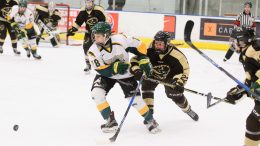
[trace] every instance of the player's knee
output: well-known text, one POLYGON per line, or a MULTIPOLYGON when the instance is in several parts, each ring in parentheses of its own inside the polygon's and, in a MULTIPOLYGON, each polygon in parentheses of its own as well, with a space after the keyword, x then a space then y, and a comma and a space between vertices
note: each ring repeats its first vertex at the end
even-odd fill
POLYGON ((92 93, 91 91, 91 96, 93 100, 94 100, 96 104, 101 104, 105 102, 106 100, 106 91, 104 89, 100 88, 93 88, 92 93))
MULTIPOLYGON (((172 99, 176 104, 183 104, 185 102, 185 97, 182 95, 179 96, 178 94, 177 96, 174 96, 170 98, 172 99)), ((179 93, 178 93, 179 94, 179 93)))
POLYGON ((178 92, 173 90, 166 90, 166 93, 167 97, 171 99, 177 104, 183 103, 185 101, 185 97, 184 97, 183 93, 178 92))

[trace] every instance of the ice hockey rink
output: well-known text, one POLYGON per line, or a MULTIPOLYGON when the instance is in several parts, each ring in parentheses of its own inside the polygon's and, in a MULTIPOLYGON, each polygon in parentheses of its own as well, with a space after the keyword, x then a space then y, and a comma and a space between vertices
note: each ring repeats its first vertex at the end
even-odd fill
MULTIPOLYGON (((93 101, 92 102, 90 91, 92 82, 95 75, 94 70, 90 75, 86 75, 83 71, 85 66, 83 51, 81 46, 62 46, 59 48, 53 48, 48 44, 41 44, 37 52, 42 56, 42 60, 36 60, 32 58, 27 58, 24 50, 20 46, 19 48, 22 53, 20 56, 15 56, 9 43, 5 43, 4 49, 4 53, 0 55, 0 146, 90 146, 103 145, 100 141, 106 140, 114 134, 103 134, 99 126, 104 122, 93 101), (18 131, 12 130, 15 124, 19 125, 18 131)), ((184 92, 192 107, 198 114, 200 118, 196 123, 180 110, 171 100, 167 98, 164 92, 163 86, 160 85, 155 92, 155 118, 160 125, 162 132, 154 135, 149 133, 143 123, 143 119, 135 110, 131 108, 119 135, 115 143, 105 145, 130 146, 199 146, 243 146, 246 119, 253 107, 253 100, 246 98, 234 106, 226 103, 221 103, 209 109, 206 108, 206 97, 184 92)), ((192 49, 181 49, 187 57, 191 66, 190 76, 186 88, 205 93, 212 92, 212 95, 223 98, 228 90, 237 84, 232 80, 192 49)), ((230 61, 224 63, 222 60, 225 53, 224 51, 203 50, 203 52, 241 81, 244 81, 244 71, 241 64, 238 61, 238 56, 236 53, 230 61)), ((116 85, 107 96, 108 101, 115 112, 115 117, 119 124, 129 103, 125 99, 120 87, 116 85)))

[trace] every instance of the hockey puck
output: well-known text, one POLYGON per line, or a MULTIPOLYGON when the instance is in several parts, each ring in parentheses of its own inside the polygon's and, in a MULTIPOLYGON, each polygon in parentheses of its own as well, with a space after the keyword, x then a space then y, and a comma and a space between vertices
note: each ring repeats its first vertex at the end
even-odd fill
POLYGON ((17 131, 19 127, 19 125, 14 125, 13 128, 14 131, 17 131))

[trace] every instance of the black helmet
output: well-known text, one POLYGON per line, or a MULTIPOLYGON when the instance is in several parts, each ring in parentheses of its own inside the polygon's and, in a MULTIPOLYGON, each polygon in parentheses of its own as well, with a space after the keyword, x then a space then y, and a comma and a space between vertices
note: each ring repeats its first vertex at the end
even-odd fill
POLYGON ((241 41, 248 45, 249 44, 251 43, 254 37, 254 35, 251 31, 247 29, 243 29, 242 31, 236 31, 235 34, 235 40, 236 38, 238 43, 239 42, 241 41))
POLYGON ((154 40, 160 41, 164 41, 165 44, 168 44, 170 40, 171 37, 169 33, 162 31, 158 31, 154 37, 154 40))
POLYGON ((167 53, 168 44, 170 43, 171 37, 169 33, 162 31, 158 31, 154 37, 153 43, 152 44, 152 48, 154 48, 156 52, 156 53, 161 54, 165 53, 166 51, 167 53), (164 50, 159 49, 155 47, 155 41, 160 41, 164 42, 165 46, 164 50))
POLYGON ((248 1, 247 0, 244 4, 244 8, 246 5, 249 5, 250 8, 252 8, 252 2, 248 1))

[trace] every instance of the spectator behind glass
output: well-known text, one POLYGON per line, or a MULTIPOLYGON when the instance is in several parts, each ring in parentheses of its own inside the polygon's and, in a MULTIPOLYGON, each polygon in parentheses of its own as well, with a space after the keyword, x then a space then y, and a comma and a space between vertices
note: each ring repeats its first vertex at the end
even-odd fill
MULTIPOLYGON (((120 11, 122 11, 123 7, 124 7, 125 3, 126 0, 115 0, 115 6, 115 10, 120 11)), ((113 2, 114 0, 108 0, 108 5, 110 6, 106 9, 109 10, 113 10, 113 2)))

